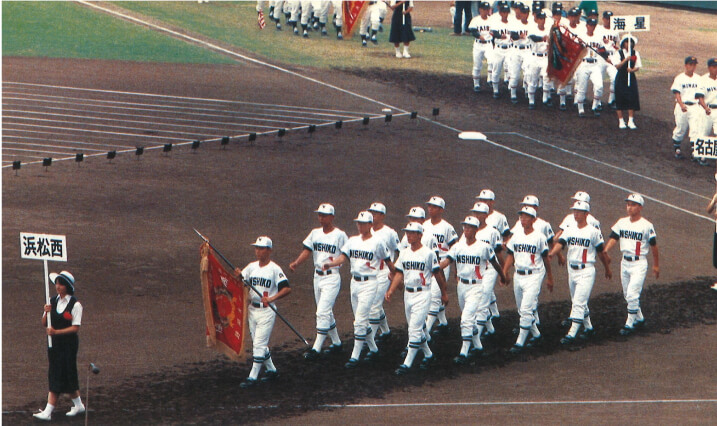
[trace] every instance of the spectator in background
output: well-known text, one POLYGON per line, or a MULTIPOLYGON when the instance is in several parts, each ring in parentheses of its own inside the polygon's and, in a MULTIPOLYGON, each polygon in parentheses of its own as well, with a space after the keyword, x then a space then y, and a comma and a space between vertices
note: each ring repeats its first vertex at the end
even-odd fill
POLYGON ((456 1, 452 2, 455 6, 455 11, 453 15, 453 31, 452 36, 459 36, 468 33, 468 26, 471 21, 473 17, 472 12, 472 1, 456 1))
POLYGON ((394 44, 396 58, 410 58, 409 49, 410 42, 415 40, 415 36, 412 29, 412 24, 410 12, 414 9, 414 1, 399 1, 391 0, 390 7, 393 11, 389 41, 394 44), (400 43, 404 43, 403 54, 400 49, 400 43))
POLYGON ((638 129, 634 122, 634 112, 640 110, 639 94, 637 80, 634 74, 642 67, 640 55, 634 48, 638 40, 634 36, 626 35, 621 40, 620 45, 620 49, 612 54, 610 58, 611 63, 617 68, 617 73, 615 81, 615 99, 620 130, 628 128, 633 130, 638 129), (626 125, 623 119, 623 113, 626 109, 628 113, 628 121, 626 125))

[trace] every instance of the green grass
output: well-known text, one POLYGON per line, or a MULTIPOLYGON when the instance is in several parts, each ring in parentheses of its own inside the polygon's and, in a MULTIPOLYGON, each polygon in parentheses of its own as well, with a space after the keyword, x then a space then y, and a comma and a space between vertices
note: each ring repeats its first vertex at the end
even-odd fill
POLYGON ((472 66, 472 37, 449 37, 450 28, 435 28, 433 33, 416 33, 417 40, 411 44, 412 60, 399 60, 395 58, 393 46, 387 42, 390 25, 390 12, 386 19, 385 31, 379 34, 379 45, 362 48, 357 33, 352 40, 337 41, 330 22, 328 26, 330 36, 324 38, 312 31, 309 40, 294 36, 286 25, 283 31, 276 31, 273 23, 267 19, 267 27, 262 30, 258 29, 255 2, 211 2, 207 5, 194 2, 118 2, 119 6, 233 45, 267 58, 284 63, 328 69, 332 67, 351 68, 409 69, 440 73, 470 74, 472 66))
POLYGON ((2 2, 2 56, 54 57, 187 63, 232 63, 231 58, 183 42, 140 26, 124 21, 70 2, 2 2))

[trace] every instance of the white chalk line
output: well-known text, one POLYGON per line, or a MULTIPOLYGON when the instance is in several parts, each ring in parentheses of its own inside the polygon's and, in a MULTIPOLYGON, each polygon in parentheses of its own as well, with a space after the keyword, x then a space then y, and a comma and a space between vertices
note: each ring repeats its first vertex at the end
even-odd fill
MULTIPOLYGON (((53 135, 58 135, 57 132, 37 130, 33 129, 19 129, 7 127, 3 127, 2 131, 4 136, 9 132, 26 133, 38 134, 42 135, 46 134, 53 135)), ((110 141, 119 141, 126 142, 126 139, 120 139, 105 135, 99 134, 101 135, 93 135, 93 139, 102 139, 110 141)), ((77 135, 70 133, 62 133, 62 136, 71 137, 81 137, 81 135, 77 135)), ((97 144, 102 145, 117 146, 121 147, 124 146, 118 143, 112 143, 108 142, 103 144, 97 144)), ((14 137, 21 137, 16 135, 11 135, 14 137)), ((45 138, 41 140, 47 140, 51 138, 45 138)), ((131 146, 127 146, 125 147, 131 148, 131 146)))
POLYGON ((532 141, 575 156, 604 166, 618 170, 624 173, 639 177, 657 184, 707 200, 711 200, 711 198, 665 182, 628 170, 624 168, 607 163, 561 147, 545 142, 517 132, 482 132, 485 134, 501 134, 516 135, 532 141))
POLYGON ((319 408, 394 408, 417 407, 450 407, 473 406, 506 406, 569 405, 629 405, 652 404, 708 404, 717 403, 717 399, 657 399, 653 400, 647 399, 645 400, 591 400, 573 401, 569 400, 559 401, 495 401, 477 402, 413 403, 366 404, 327 404, 319 406, 319 408))
MULTIPOLYGON (((83 145, 92 145, 104 147, 110 146, 114 146, 124 148, 132 148, 132 146, 116 144, 102 143, 84 142, 71 140, 61 139, 54 139, 53 137, 52 141, 55 142, 83 145)), ((45 141, 48 139, 46 138, 30 137, 26 136, 12 135, 7 135, 7 129, 3 129, 4 134, 3 137, 3 143, 5 143, 9 140, 13 140, 22 139, 36 141, 45 141)), ((53 134, 55 133, 49 132, 53 134)))
POLYGON ((248 62, 260 65, 303 79, 347 94, 386 107, 397 110, 402 113, 408 113, 406 111, 394 106, 340 87, 288 70, 284 68, 243 55, 202 40, 172 30, 119 12, 108 9, 96 4, 81 0, 76 1, 86 6, 98 9, 110 14, 121 17, 136 23, 156 29, 193 42, 199 44, 206 46, 234 57, 240 58, 248 62))
POLYGON ((96 133, 116 135, 129 136, 143 138, 168 139, 166 140, 179 140, 183 141, 187 138, 181 138, 166 136, 146 135, 134 134, 132 133, 114 132, 95 130, 74 128, 54 126, 39 125, 31 124, 16 123, 12 123, 12 125, 19 126, 43 128, 74 131, 92 133, 96 133))
MULTIPOLYGON (((259 103, 231 100, 208 98, 191 97, 174 95, 167 95, 138 92, 117 91, 113 90, 101 89, 82 88, 74 87, 31 83, 11 82, 3 82, 3 84, 12 84, 70 90, 117 94, 141 96, 168 99, 177 99, 231 104, 235 104, 262 107, 291 108, 297 110, 318 111, 329 113, 341 113, 352 114, 352 118, 356 116, 362 116, 373 113, 343 110, 309 107, 292 105, 274 104, 259 103)), ((18 94, 26 94, 24 93, 15 93, 18 94)))
MULTIPOLYGON (((494 146, 537 161, 554 167, 604 184, 629 193, 637 192, 641 193, 644 197, 655 202, 693 216, 713 222, 716 222, 713 218, 700 214, 691 211, 667 202, 645 194, 645 193, 628 188, 599 178, 561 165, 553 162, 498 143, 487 139, 479 142, 484 142, 494 146)), ((422 119, 458 133, 462 132, 454 127, 422 117, 422 119)))
POLYGON ((37 146, 47 148, 54 148, 76 150, 82 150, 82 151, 86 150, 100 152, 106 152, 106 150, 103 150, 91 148, 79 148, 68 146, 61 146, 49 144, 44 144, 24 142, 13 142, 7 141, 7 137, 3 137, 3 149, 11 149, 9 148, 4 148, 8 145, 31 146, 37 146))
MULTIPOLYGON (((4 115, 2 119, 7 119, 27 121, 38 122, 47 122, 60 125, 79 125, 89 127, 97 127, 109 129, 120 129, 130 131, 147 132, 151 132, 155 134, 183 134, 201 137, 205 135, 205 133, 186 132, 182 133, 175 130, 164 130, 149 128, 124 126, 105 124, 96 124, 73 121, 52 119, 48 119, 8 115, 4 115)), ((13 125, 20 125, 21 123, 12 122, 13 125)), ((136 136, 140 136, 142 134, 135 134, 136 136)), ((189 139, 186 136, 183 140, 189 139)), ((111 133, 113 132, 109 131, 107 132, 111 133)))

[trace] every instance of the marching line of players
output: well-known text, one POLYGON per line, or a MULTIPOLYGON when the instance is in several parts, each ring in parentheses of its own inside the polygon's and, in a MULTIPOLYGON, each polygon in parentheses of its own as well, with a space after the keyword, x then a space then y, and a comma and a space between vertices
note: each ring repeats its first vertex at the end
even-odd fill
MULTIPOLYGON (((494 209, 495 193, 485 188, 461 224, 461 236, 443 217, 446 205, 442 197, 433 196, 424 205, 409 210, 402 240, 396 231, 385 224, 386 206, 378 201, 355 217, 357 233, 351 237, 334 225, 335 209, 330 203, 321 204, 315 212, 320 226, 312 230, 303 242, 300 254, 288 267, 293 272, 308 259, 312 261, 314 294, 316 305, 316 337, 312 348, 303 355, 308 360, 340 354, 343 348, 332 309, 341 288, 340 266, 350 264, 350 297, 354 320, 354 344, 345 367, 350 369, 380 357, 379 343, 391 335, 383 303, 393 303, 396 293, 402 290, 408 331, 408 341, 395 375, 409 374, 418 353, 424 354, 418 368, 428 369, 434 360, 430 345, 432 334, 448 334, 446 313, 448 280, 452 277, 451 268, 455 267, 458 304, 461 311, 460 329, 461 349, 453 361, 460 366, 483 353, 482 341, 496 332, 493 322, 500 319, 494 288, 497 281, 503 286, 513 285, 516 304, 520 316, 516 341, 508 353, 517 354, 542 342, 538 302, 543 284, 552 292, 554 283, 550 260, 557 256, 558 264, 567 268, 572 307, 561 344, 570 345, 578 339, 588 340, 594 333, 588 302, 596 277, 596 260, 602 262, 606 279, 612 278, 610 249, 619 242, 622 287, 627 306, 627 318, 619 334, 628 336, 645 323, 640 306, 640 297, 648 269, 648 255, 652 256, 653 274, 659 278, 659 255, 654 226, 642 216, 644 197, 632 193, 625 199, 627 216, 615 222, 605 243, 598 219, 590 214, 590 196, 582 190, 572 197, 571 213, 563 219, 556 235, 549 223, 539 217, 540 202, 534 194, 525 196, 517 213, 518 219, 511 229, 505 215, 494 209), (327 338, 332 342, 324 349, 327 338)), ((268 237, 261 235, 254 244, 258 260, 234 273, 245 282, 262 286, 264 297, 252 294, 248 319, 253 345, 254 363, 250 376, 241 387, 254 386, 263 365, 268 369, 264 381, 273 380, 277 375, 267 346, 276 313, 267 306, 290 292, 288 281, 281 268, 270 260, 272 244, 268 237)))

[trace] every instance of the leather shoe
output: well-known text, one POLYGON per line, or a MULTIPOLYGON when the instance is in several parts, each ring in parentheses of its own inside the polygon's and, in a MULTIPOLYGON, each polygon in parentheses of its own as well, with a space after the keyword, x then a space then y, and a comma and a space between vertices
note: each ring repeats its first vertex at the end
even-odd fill
POLYGON ((343 350, 343 345, 341 344, 331 344, 328 348, 323 351, 323 354, 328 355, 333 355, 341 353, 343 350))
POLYGON ((464 365, 468 363, 468 359, 466 355, 461 354, 453 359, 453 363, 457 365, 464 365))
POLYGON ((511 354, 516 355, 522 353, 524 348, 522 347, 524 346, 516 345, 514 344, 509 350, 508 352, 511 354))
POLYGON ((632 327, 625 326, 618 332, 623 336, 628 336, 634 333, 635 329, 632 327))
POLYGON ((275 369, 274 371, 266 371, 265 375, 259 380, 263 383, 275 381, 278 377, 278 373, 275 369))
POLYGON ((358 360, 353 358, 352 358, 345 364, 345 368, 350 369, 356 368, 358 365, 358 360))
POLYGON ((565 336, 560 340, 560 344, 563 345, 570 345, 574 343, 575 342, 575 338, 571 336, 565 336))
POLYGON ((308 351, 303 354, 304 359, 312 361, 318 359, 319 355, 319 354, 316 350, 312 348, 312 349, 308 351))
POLYGON ((404 364, 401 364, 394 372, 395 375, 398 376, 402 376, 408 374, 410 370, 410 368, 404 364))
POLYGON ((434 356, 430 356, 432 357, 425 358, 422 360, 419 366, 420 369, 423 370, 427 370, 434 360, 434 356))
POLYGON ((247 378, 245 381, 240 384, 240 387, 245 389, 248 388, 254 387, 257 383, 257 380, 255 379, 247 378))

